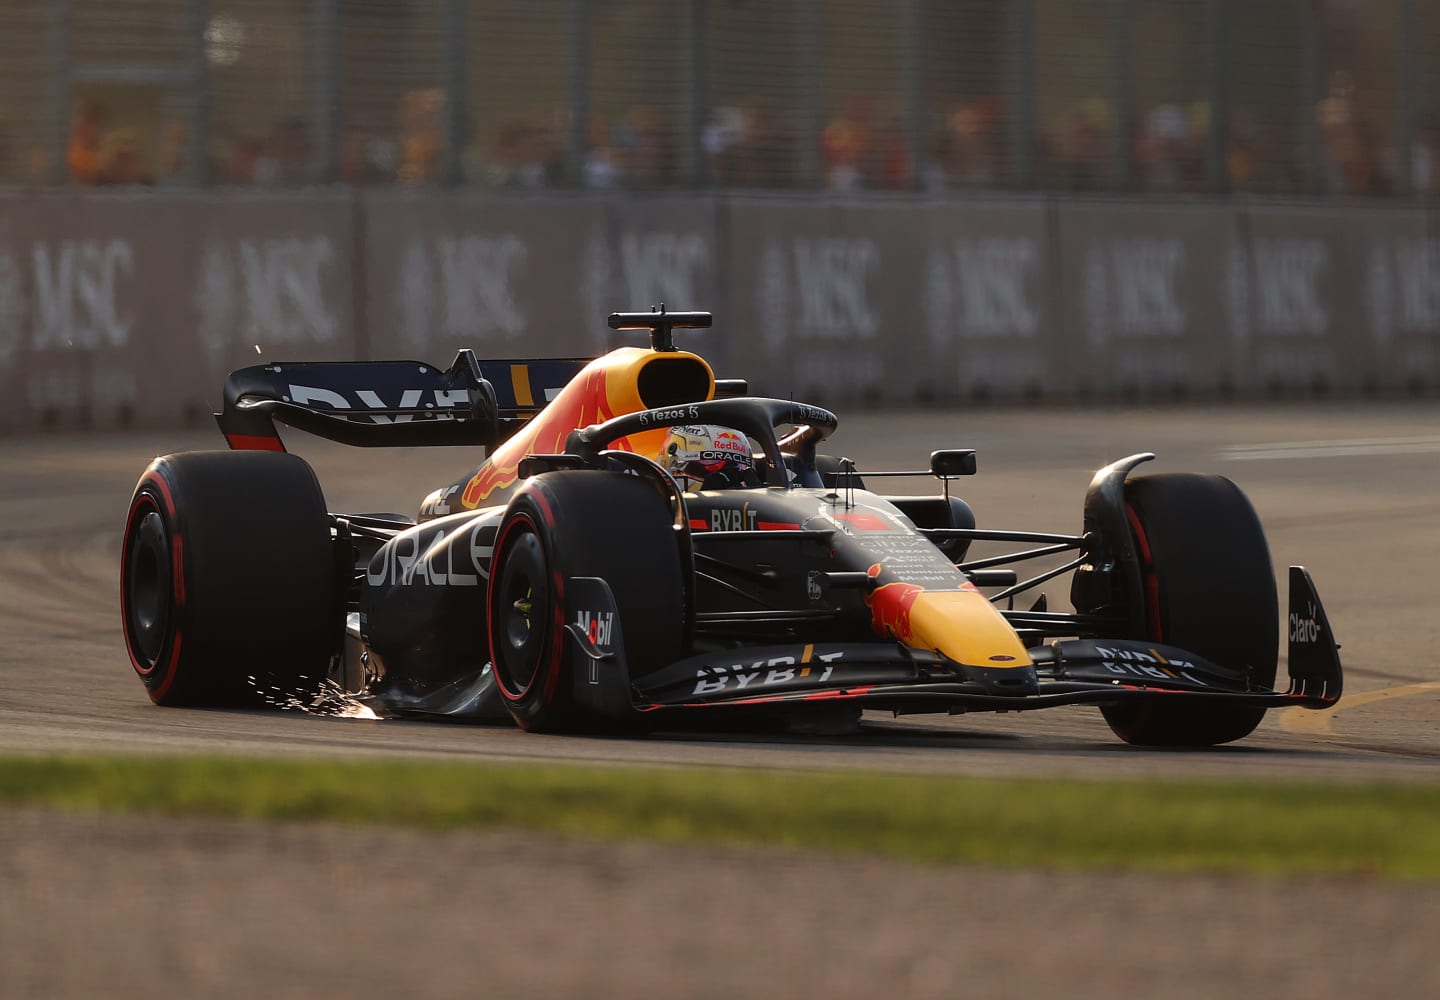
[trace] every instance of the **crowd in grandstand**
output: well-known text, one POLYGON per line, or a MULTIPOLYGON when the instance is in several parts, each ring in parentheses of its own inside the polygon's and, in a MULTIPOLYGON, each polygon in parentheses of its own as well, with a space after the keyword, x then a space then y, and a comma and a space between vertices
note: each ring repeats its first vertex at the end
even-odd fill
MULTIPOLYGON (((611 123, 591 122, 583 156, 571 157, 572 129, 563 113, 506 120, 473 141, 458 160, 463 181, 491 189, 659 188, 694 184, 749 189, 820 187, 836 192, 921 190, 932 192, 1016 187, 1019 169, 1014 132, 1002 99, 987 96, 956 106, 918 138, 901 114, 880 111, 864 94, 847 99, 828 120, 807 128, 796 111, 761 98, 714 108, 693 144, 671 118, 654 107, 634 106, 611 123)), ((1223 156, 1229 189, 1240 193, 1380 196, 1408 190, 1427 195, 1440 194, 1440 115, 1422 121, 1407 164, 1397 142, 1382 140, 1349 79, 1339 73, 1313 112, 1317 155, 1307 158, 1301 128, 1277 129, 1243 107, 1232 110, 1223 156)), ((1127 188, 1170 195, 1214 191, 1210 110, 1205 103, 1160 103, 1136 118, 1123 145, 1106 100, 1077 101, 1066 116, 1037 127, 1029 152, 1030 185, 1041 190, 1100 191, 1127 188)), ((74 184, 131 186, 185 182, 190 176, 191 139, 185 126, 174 121, 145 133, 114 120, 102 100, 81 101, 73 118, 66 153, 67 176, 74 184)), ((391 134, 341 133, 333 179, 346 184, 439 184, 447 180, 444 94, 438 89, 418 89, 403 95, 391 134)), ((215 136, 208 176, 214 184, 300 187, 320 182, 315 131, 304 117, 279 118, 264 136, 215 136)), ((0 129, 0 169, 39 182, 52 177, 42 150, 16 151, 0 129)))

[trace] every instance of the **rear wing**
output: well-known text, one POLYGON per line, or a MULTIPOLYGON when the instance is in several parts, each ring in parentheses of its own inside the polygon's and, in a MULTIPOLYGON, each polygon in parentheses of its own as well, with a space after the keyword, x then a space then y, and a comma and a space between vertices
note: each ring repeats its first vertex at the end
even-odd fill
POLYGON ((464 445, 492 448, 525 424, 588 364, 590 359, 478 360, 470 349, 459 350, 451 367, 443 370, 418 361, 272 363, 232 371, 224 384, 222 412, 216 414, 217 422, 232 450, 284 450, 275 426, 276 421, 344 444, 369 447, 464 445))

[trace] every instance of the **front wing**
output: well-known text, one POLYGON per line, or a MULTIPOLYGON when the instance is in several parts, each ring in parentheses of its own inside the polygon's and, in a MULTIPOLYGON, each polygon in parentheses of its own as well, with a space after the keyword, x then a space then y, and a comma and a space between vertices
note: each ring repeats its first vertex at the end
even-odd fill
POLYGON ((567 593, 570 639, 577 644, 589 666, 574 676, 576 700, 602 715, 618 717, 634 712, 796 705, 842 701, 899 713, 1027 710, 1075 704, 1108 705, 1134 699, 1183 698, 1188 701, 1322 709, 1332 707, 1342 695, 1343 675, 1336 644, 1311 577, 1303 567, 1291 567, 1287 625, 1289 688, 1283 691, 1253 687, 1243 672, 1211 663, 1183 649, 1135 640, 1063 640, 1029 650, 1033 666, 980 666, 955 663, 933 652, 884 642, 791 644, 717 651, 691 657, 633 681, 626 670, 622 629, 607 585, 600 578, 572 578, 567 593))

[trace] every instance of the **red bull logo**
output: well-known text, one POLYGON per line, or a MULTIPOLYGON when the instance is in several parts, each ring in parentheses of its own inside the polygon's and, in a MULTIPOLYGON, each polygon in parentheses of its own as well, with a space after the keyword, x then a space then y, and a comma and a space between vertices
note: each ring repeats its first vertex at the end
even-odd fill
POLYGON ((872 612, 872 627, 878 635, 891 637, 908 645, 914 641, 914 632, 911 621, 911 611, 920 594, 925 593, 925 588, 917 585, 896 582, 884 585, 873 590, 865 599, 872 612))
MULTIPOLYGON (((577 378, 538 416, 519 433, 496 449, 490 459, 472 476, 462 496, 463 507, 473 509, 493 492, 511 486, 518 477, 519 460, 528 454, 563 452, 566 437, 574 429, 610 419, 616 414, 608 399, 606 372, 597 368, 577 378)), ((623 439, 612 444, 612 448, 627 449, 627 442, 623 439)))
POLYGON ((723 431, 715 436, 713 443, 713 450, 733 453, 744 456, 748 456, 748 447, 744 439, 736 433, 731 431, 723 431))

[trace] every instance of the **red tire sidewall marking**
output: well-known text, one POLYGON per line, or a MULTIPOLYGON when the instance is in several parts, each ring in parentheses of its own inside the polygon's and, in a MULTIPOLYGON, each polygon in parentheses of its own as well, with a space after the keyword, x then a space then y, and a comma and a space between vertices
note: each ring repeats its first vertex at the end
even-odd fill
MULTIPOLYGON (((542 697, 545 703, 552 703, 561 674, 560 667, 564 651, 565 627, 565 580, 559 570, 550 565, 551 561, 547 552, 547 568, 551 568, 551 579, 553 612, 551 650, 545 677, 542 697)), ((530 495, 535 504, 546 527, 552 535, 558 528, 558 522, 551 499, 537 489, 530 495)))
POLYGON ((1152 553, 1144 527, 1136 510, 1132 505, 1126 504, 1126 514, 1135 538, 1140 562, 1141 578, 1149 638, 1156 642, 1163 642, 1164 638, 1160 617, 1160 598, 1158 577, 1156 573, 1152 553))
POLYGON ((169 650, 167 657, 164 644, 155 664, 143 666, 131 641, 127 593, 129 557, 128 546, 122 556, 121 596, 123 631, 127 649, 133 668, 146 684, 152 701, 160 701, 174 682, 183 641, 183 630, 180 619, 186 596, 182 534, 178 528, 177 508, 169 485, 153 467, 142 476, 127 519, 124 536, 128 544, 135 523, 141 511, 148 508, 165 517, 167 530, 170 536, 172 561, 171 585, 173 608, 172 633, 168 640, 169 650), (161 679, 157 687, 150 686, 157 676, 161 679))

